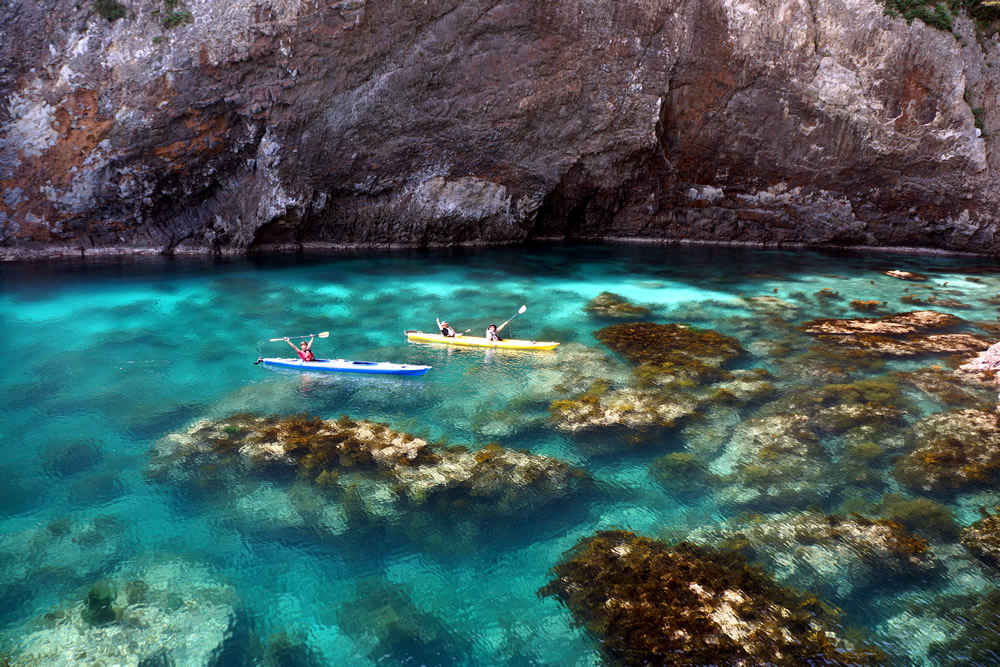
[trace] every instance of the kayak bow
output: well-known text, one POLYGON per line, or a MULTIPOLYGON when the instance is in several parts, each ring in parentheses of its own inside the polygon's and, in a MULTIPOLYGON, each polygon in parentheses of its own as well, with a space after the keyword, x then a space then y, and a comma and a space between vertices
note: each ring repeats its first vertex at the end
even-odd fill
POLYGON ((402 375, 422 375, 432 367, 423 365, 399 364, 384 362, 355 361, 339 359, 319 359, 309 362, 298 359, 284 358, 260 358, 257 363, 262 363, 266 366, 272 366, 307 371, 343 372, 356 373, 402 375))
POLYGON ((483 337, 457 336, 453 337, 446 337, 441 334, 427 333, 407 329, 404 333, 410 342, 432 343, 462 346, 528 350, 552 350, 561 343, 555 342, 534 341, 511 339, 496 342, 490 341, 483 337))

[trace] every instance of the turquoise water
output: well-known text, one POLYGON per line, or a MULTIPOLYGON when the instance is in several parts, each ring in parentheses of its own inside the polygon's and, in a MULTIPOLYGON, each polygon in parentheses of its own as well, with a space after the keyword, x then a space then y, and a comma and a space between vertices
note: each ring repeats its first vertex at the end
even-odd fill
MULTIPOLYGON (((890 462, 872 463, 877 481, 808 490, 781 508, 732 504, 733 482, 710 482, 693 493, 673 493, 650 472, 653 459, 672 452, 692 452, 720 475, 727 471, 725 443, 737 425, 767 406, 711 411, 687 428, 640 429, 612 428, 583 433, 559 430, 549 418, 548 402, 573 396, 564 385, 603 377, 625 386, 629 368, 594 339, 593 332, 617 320, 589 316, 583 307, 604 290, 651 309, 650 322, 684 322, 734 336, 751 352, 739 365, 770 370, 776 387, 787 396, 813 386, 796 361, 760 343, 800 336, 801 353, 811 342, 789 326, 818 317, 856 317, 851 299, 884 301, 881 313, 919 309, 899 300, 918 286, 881 274, 888 268, 924 272, 934 294, 960 304, 931 307, 976 322, 996 323, 1000 270, 982 260, 711 248, 613 245, 251 258, 91 259, 0 265, 0 337, 8 354, 0 380, 0 463, 6 483, 0 491, 0 616, 5 652, 18 658, 27 640, 46 641, 44 615, 77 605, 97 581, 164 564, 170 586, 218 587, 237 614, 222 651, 215 636, 190 630, 217 664, 248 664, 283 632, 314 664, 593 664, 600 660, 597 641, 575 625, 567 609, 536 595, 559 556, 586 534, 614 526, 670 540, 716 528, 750 510, 772 518, 791 512, 846 513, 857 507, 876 517, 880 497, 920 497, 892 478, 890 462), (568 501, 549 503, 514 521, 479 522, 456 528, 465 538, 441 541, 390 528, 363 530, 317 522, 316 515, 295 511, 288 498, 301 490, 293 480, 247 477, 205 490, 153 480, 148 473, 152 446, 195 421, 244 411, 284 415, 299 413, 380 421, 402 431, 475 449, 491 442, 561 459, 587 471, 596 482, 568 501), (284 356, 292 350, 268 338, 329 330, 331 336, 316 341, 318 356, 430 364, 428 375, 410 378, 302 374, 252 365, 259 356, 284 356), (515 337, 564 343, 554 353, 456 349, 406 343, 404 329, 433 330, 436 316, 476 335, 514 314, 523 303, 528 310, 511 322, 515 337), (572 366, 590 352, 593 366, 575 377, 572 366), (833 302, 813 296, 824 288, 846 297, 833 302), (380 635, 387 616, 401 622, 380 635)), ((917 573, 875 587, 860 581, 835 599, 850 625, 900 663, 963 662, 962 647, 928 653, 967 622, 964 613, 995 586, 993 578, 950 537, 927 536, 942 567, 933 575, 917 573)), ((996 505, 995 487, 987 484, 942 500, 962 527, 979 518, 978 507, 996 505)), ((948 357, 920 357, 850 370, 850 380, 951 363, 948 357)), ((906 425, 943 407, 914 394, 906 425)), ((830 580, 861 576, 849 568, 827 572, 830 580)), ((815 589, 815 579, 784 583, 815 589)))

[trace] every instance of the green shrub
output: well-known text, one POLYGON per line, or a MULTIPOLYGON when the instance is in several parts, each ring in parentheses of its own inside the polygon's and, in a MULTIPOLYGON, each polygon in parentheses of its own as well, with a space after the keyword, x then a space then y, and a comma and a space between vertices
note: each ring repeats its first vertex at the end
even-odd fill
POLYGON ((164 28, 170 29, 182 24, 193 20, 193 17, 190 11, 186 10, 180 10, 176 11, 172 11, 163 15, 161 19, 161 23, 164 28))
POLYGON ((982 107, 973 107, 972 110, 976 127, 983 131, 984 128, 984 120, 986 109, 982 107))
POLYGON ((126 16, 126 8, 121 4, 115 0, 95 0, 95 10, 100 17, 110 22, 126 16))

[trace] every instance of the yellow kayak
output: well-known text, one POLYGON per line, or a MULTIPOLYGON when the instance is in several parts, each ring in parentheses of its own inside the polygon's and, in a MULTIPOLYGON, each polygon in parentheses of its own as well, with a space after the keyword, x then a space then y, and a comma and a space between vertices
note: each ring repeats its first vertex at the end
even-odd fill
POLYGON ((438 333, 426 333, 419 331, 407 330, 403 332, 411 342, 435 343, 462 346, 528 350, 552 350, 561 343, 510 339, 497 342, 490 341, 483 337, 476 337, 460 335, 453 337, 446 337, 438 333))

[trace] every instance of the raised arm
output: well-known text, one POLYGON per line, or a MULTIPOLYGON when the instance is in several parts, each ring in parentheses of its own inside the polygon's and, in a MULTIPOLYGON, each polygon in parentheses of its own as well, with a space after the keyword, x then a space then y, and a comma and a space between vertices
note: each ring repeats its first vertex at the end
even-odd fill
POLYGON ((288 337, 284 337, 284 341, 289 344, 292 348, 298 351, 298 349, 296 345, 292 343, 288 337))
POLYGON ((308 343, 305 349, 311 350, 311 347, 313 343, 315 337, 311 335, 308 343))

